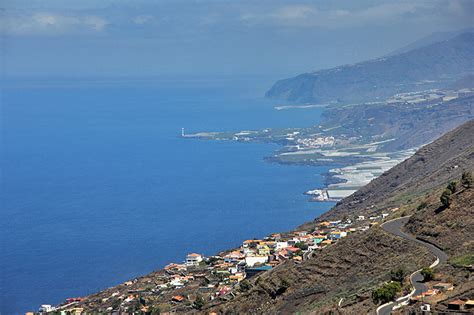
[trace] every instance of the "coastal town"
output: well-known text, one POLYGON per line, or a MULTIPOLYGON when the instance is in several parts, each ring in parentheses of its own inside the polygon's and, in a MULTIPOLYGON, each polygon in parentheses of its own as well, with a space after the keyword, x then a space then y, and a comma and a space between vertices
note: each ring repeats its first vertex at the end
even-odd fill
MULTIPOLYGON (((38 314, 84 314, 89 309, 95 308, 99 305, 106 313, 140 311, 145 313, 153 311, 149 306, 159 301, 159 311, 182 311, 199 309, 206 304, 232 298, 237 292, 245 291, 249 279, 260 273, 268 271, 288 260, 298 263, 310 258, 314 252, 332 245, 352 233, 361 233, 380 224, 390 213, 381 213, 380 215, 368 217, 359 216, 353 220, 345 218, 340 220, 315 222, 315 229, 307 230, 298 230, 287 233, 275 233, 261 239, 250 239, 243 241, 240 247, 207 257, 199 253, 189 253, 182 262, 168 264, 164 269, 153 273, 145 277, 137 278, 126 282, 112 289, 107 289, 85 299, 76 297, 66 299, 62 304, 55 306, 48 304, 41 305, 38 314)), ((391 212, 397 212, 396 208, 391 212)))
POLYGON ((472 114, 469 100, 474 94, 474 87, 450 87, 442 89, 430 89, 396 94, 382 101, 353 104, 314 104, 281 106, 274 108, 277 110, 298 108, 302 110, 324 107, 320 124, 304 128, 291 128, 251 130, 244 130, 236 132, 209 132, 187 133, 182 132, 181 137, 188 139, 195 139, 244 142, 276 143, 282 147, 270 156, 264 157, 266 161, 284 164, 320 166, 332 166, 324 175, 326 179, 325 187, 309 187, 305 194, 310 196, 310 201, 322 202, 340 200, 350 195, 386 171, 410 157, 423 145, 430 142, 436 136, 421 134, 408 141, 411 134, 416 134, 416 127, 421 119, 435 110, 446 109, 451 116, 454 111, 462 119, 472 114), (405 137, 400 137, 401 129, 412 128, 407 132, 405 137), (415 117, 412 122, 405 121, 402 117, 415 117), (404 126, 393 124, 393 121, 402 121, 404 126), (390 118, 399 116, 399 120, 390 118), (451 105, 455 110, 448 110, 451 105))
MULTIPOLYGON (((41 305, 37 312, 27 312, 26 315, 44 314, 79 315, 86 314, 93 309, 109 314, 132 313, 154 314, 163 313, 177 313, 199 311, 205 306, 226 301, 247 290, 249 286, 249 279, 261 273, 267 272, 285 262, 290 260, 297 264, 308 259, 312 259, 315 252, 333 245, 353 233, 363 233, 374 227, 379 226, 390 218, 398 216, 399 208, 393 208, 386 212, 367 217, 360 215, 356 217, 330 221, 319 221, 314 223, 314 228, 298 230, 286 233, 275 233, 261 239, 250 239, 243 241, 239 247, 211 256, 205 256, 199 253, 188 253, 182 262, 170 263, 162 269, 151 274, 128 281, 85 298, 78 297, 68 298, 62 303, 55 306, 48 304, 41 305)), ((426 291, 409 299, 409 303, 421 303, 422 311, 431 311, 429 302, 445 300, 454 288, 453 282, 436 281, 431 283, 426 291)), ((444 306, 446 310, 474 310, 474 301, 460 299, 448 300, 444 306)))

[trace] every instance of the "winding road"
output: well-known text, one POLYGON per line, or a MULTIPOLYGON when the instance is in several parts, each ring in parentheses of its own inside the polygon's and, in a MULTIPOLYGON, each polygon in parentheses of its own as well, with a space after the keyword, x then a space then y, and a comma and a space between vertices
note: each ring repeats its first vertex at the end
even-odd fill
MULTIPOLYGON (((440 264, 442 264, 446 262, 448 258, 447 254, 445 253, 437 247, 433 245, 415 238, 415 237, 401 231, 401 227, 405 225, 408 221, 410 216, 406 216, 385 222, 381 226, 386 232, 419 244, 427 248, 436 258, 436 259, 430 267, 433 268, 440 264)), ((392 310, 396 309, 404 305, 408 304, 410 297, 419 295, 427 290, 426 286, 422 283, 423 277, 420 272, 422 270, 418 270, 410 275, 410 280, 414 289, 408 295, 398 298, 396 301, 384 304, 378 307, 376 311, 377 315, 386 315, 391 314, 392 310)))

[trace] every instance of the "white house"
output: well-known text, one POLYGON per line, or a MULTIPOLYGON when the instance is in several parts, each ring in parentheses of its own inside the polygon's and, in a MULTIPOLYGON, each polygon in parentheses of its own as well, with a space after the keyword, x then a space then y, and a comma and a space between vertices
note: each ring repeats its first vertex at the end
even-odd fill
POLYGON ((194 253, 191 253, 186 256, 186 260, 185 264, 188 266, 195 266, 199 265, 200 262, 204 260, 203 259, 202 255, 194 253))
POLYGON ((248 267, 252 267, 256 264, 263 264, 267 262, 268 260, 268 256, 248 256, 245 258, 245 262, 248 267))
POLYGON ((289 246, 288 242, 284 241, 278 241, 280 242, 276 242, 275 245, 275 249, 278 250, 288 247, 289 247, 289 246))

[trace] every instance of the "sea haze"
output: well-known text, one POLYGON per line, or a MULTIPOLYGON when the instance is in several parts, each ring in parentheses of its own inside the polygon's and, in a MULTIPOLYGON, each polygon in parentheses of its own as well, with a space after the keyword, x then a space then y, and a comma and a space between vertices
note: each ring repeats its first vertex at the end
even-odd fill
POLYGON ((195 79, 191 80, 100 81, 96 80, 12 83, 4 89, 3 115, 1 237, 1 314, 14 314, 36 309, 41 304, 56 304, 69 297, 86 295, 162 267, 169 262, 181 262, 188 251, 199 252, 209 255, 238 244, 243 240, 293 228, 329 209, 331 203, 311 203, 301 194, 306 190, 321 186, 326 168, 276 165, 264 162, 262 158, 278 148, 274 145, 205 141, 180 138, 181 128, 185 127, 187 132, 237 130, 256 128, 310 126, 318 123, 321 109, 275 111, 275 103, 261 98, 272 79, 195 79))

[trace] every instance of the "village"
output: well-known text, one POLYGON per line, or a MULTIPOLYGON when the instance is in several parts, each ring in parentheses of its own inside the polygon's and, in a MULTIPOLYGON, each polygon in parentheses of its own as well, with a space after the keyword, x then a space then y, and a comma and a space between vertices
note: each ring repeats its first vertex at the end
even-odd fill
MULTIPOLYGON (((188 253, 183 262, 169 264, 162 269, 146 276, 134 279, 86 298, 69 298, 56 307, 48 304, 41 305, 38 312, 28 312, 27 315, 42 314, 80 315, 87 314, 88 309, 100 307, 104 313, 136 312, 143 313, 172 313, 199 310, 207 304, 231 299, 247 289, 250 285, 248 280, 260 273, 266 272, 289 260, 299 263, 307 259, 313 259, 313 254, 320 250, 336 243, 352 233, 363 233, 373 227, 381 224, 394 213, 399 211, 399 208, 393 208, 384 213, 367 217, 360 215, 351 219, 345 218, 340 220, 315 222, 314 228, 310 230, 298 230, 287 233, 275 233, 261 239, 250 239, 243 241, 240 247, 207 257, 198 253, 188 253)), ((430 282, 427 292, 410 298, 409 303, 422 302, 422 310, 429 311, 431 306, 425 302, 446 299, 446 293, 453 290, 453 282, 430 282)), ((465 310, 474 309, 474 301, 457 299, 444 303, 447 310, 465 310)))
POLYGON ((342 220, 317 222, 315 230, 301 230, 288 233, 278 233, 272 234, 262 239, 253 239, 245 240, 239 248, 222 252, 217 255, 207 257, 198 253, 189 253, 183 262, 167 264, 163 269, 143 278, 138 278, 124 283, 113 291, 109 289, 102 291, 94 297, 90 297, 86 300, 81 298, 69 298, 60 306, 41 305, 39 314, 53 313, 62 314, 83 314, 87 309, 87 304, 99 303, 103 305, 110 305, 103 311, 108 312, 119 310, 131 311, 138 307, 141 312, 149 312, 148 303, 142 302, 157 300, 163 301, 167 299, 167 303, 161 303, 161 310, 171 311, 177 308, 199 309, 203 305, 217 299, 228 299, 235 295, 235 290, 245 290, 246 281, 258 274, 272 269, 286 261, 292 260, 297 263, 310 258, 312 253, 333 244, 352 233, 367 231, 372 226, 380 224, 389 214, 384 213, 378 216, 369 217, 359 216, 353 221, 349 219, 342 220))

